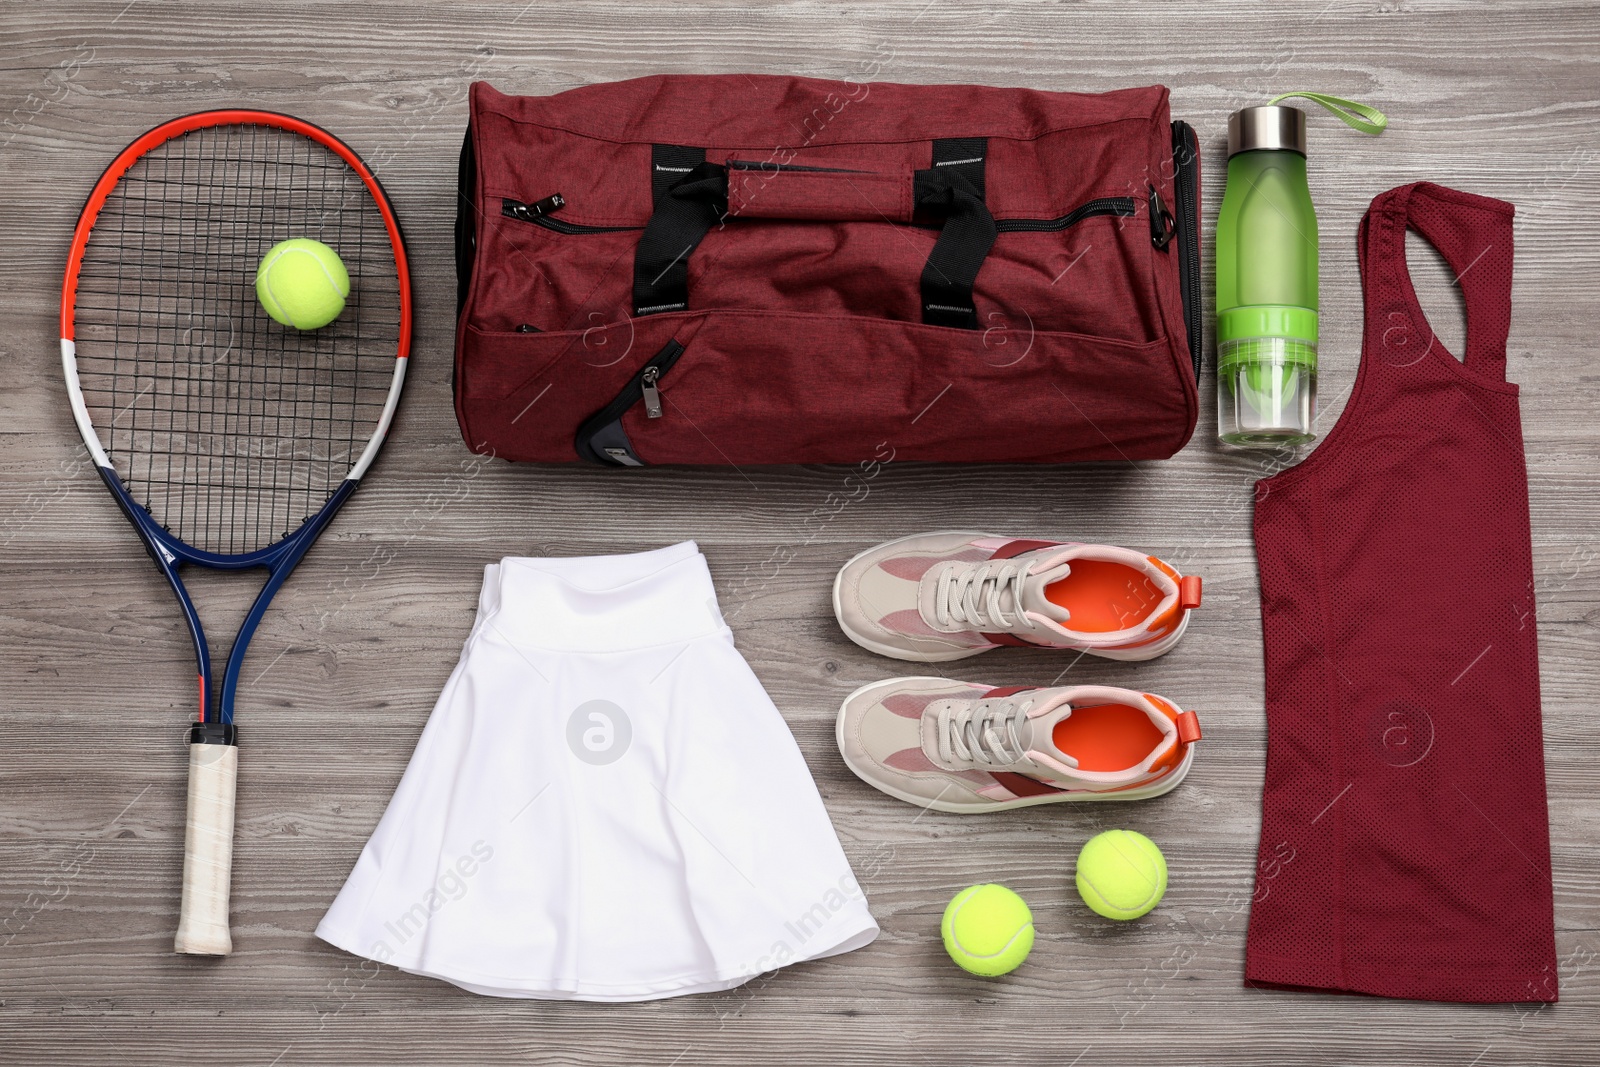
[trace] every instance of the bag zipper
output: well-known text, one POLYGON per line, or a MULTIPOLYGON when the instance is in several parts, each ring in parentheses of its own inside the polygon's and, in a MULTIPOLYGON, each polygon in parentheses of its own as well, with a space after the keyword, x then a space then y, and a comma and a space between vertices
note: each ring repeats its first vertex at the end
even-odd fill
POLYGON ((535 216, 541 216, 565 206, 565 199, 561 194, 556 193, 531 203, 523 203, 510 199, 503 200, 503 213, 526 219, 535 216))
POLYGON ((1137 206, 1134 197, 1104 197, 1088 201, 1064 215, 1051 219, 1018 219, 996 220, 997 232, 1052 232, 1065 229, 1091 217, 1104 216, 1132 216, 1136 214, 1137 206))
POLYGON ((663 410, 657 385, 663 372, 660 366, 646 366, 640 377, 641 391, 648 419, 662 418, 663 410))
POLYGON ((659 382, 671 369, 685 351, 684 346, 673 340, 645 363, 634 377, 602 412, 607 422, 619 417, 642 398, 645 402, 647 416, 652 419, 662 417, 663 411, 659 390, 659 382))
MULTIPOLYGON (((997 232, 1053 232, 1063 230, 1089 218, 1101 216, 1134 216, 1138 210, 1133 197, 1104 197, 1089 201, 1064 215, 1050 219, 1013 219, 996 221, 997 232)), ((527 203, 511 198, 502 198, 502 215, 566 234, 585 234, 636 231, 645 228, 640 226, 594 226, 571 223, 551 217, 550 213, 566 205, 565 199, 558 193, 538 201, 527 203)), ((807 170, 823 168, 799 168, 791 166, 783 169, 807 170)))
POLYGON ((476 248, 477 213, 474 207, 476 191, 476 162, 473 141, 473 132, 469 122, 458 164, 458 187, 457 214, 454 227, 455 261, 457 284, 457 317, 458 321, 465 309, 470 291, 476 248))
POLYGON ((725 165, 729 170, 780 172, 841 173, 863 174, 873 172, 850 168, 823 167, 794 164, 778 164, 759 161, 729 159, 725 165))
POLYGON ((1192 361, 1197 384, 1201 373, 1203 346, 1202 326, 1203 304, 1201 289, 1200 236, 1198 172, 1198 140, 1189 124, 1176 120, 1172 125, 1175 172, 1176 230, 1178 242, 1181 301, 1192 361))
POLYGON ((1153 247, 1165 253, 1178 227, 1173 215, 1166 207, 1160 196, 1159 191, 1154 185, 1149 185, 1148 213, 1153 247))
POLYGON ((576 438, 577 447, 580 457, 601 459, 592 453, 589 442, 599 430, 618 420, 633 406, 643 400, 648 419, 662 418, 664 411, 659 390, 659 383, 685 352, 685 347, 674 339, 648 360, 624 386, 614 399, 579 426, 576 438))
POLYGON ((633 231, 643 230, 642 226, 594 226, 571 223, 551 217, 549 213, 564 207, 566 202, 561 194, 557 193, 532 203, 527 203, 511 198, 502 198, 502 215, 522 221, 529 222, 560 233, 572 235, 633 231))

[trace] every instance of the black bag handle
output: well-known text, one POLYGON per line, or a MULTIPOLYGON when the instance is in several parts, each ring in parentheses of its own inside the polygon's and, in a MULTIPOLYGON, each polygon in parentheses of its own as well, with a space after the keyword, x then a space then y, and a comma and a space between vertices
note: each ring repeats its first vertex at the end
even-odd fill
POLYGON ((703 162, 696 165, 660 195, 636 248, 633 289, 634 313, 639 316, 688 309, 688 273, 690 256, 707 233, 727 215, 727 177, 725 167, 703 162))
MULTIPOLYGON (((943 221, 941 230, 922 272, 920 282, 923 320, 926 324, 968 329, 979 328, 972 292, 978 274, 997 236, 997 226, 984 200, 983 177, 986 143, 980 137, 935 141, 932 167, 914 172, 911 202, 916 220, 943 221)), ((688 309, 688 264, 695 249, 712 227, 728 222, 728 167, 704 161, 704 151, 674 146, 654 146, 652 176, 655 209, 640 238, 635 255, 633 293, 634 313, 639 316, 688 309)), ((857 209, 842 202, 839 219, 860 218, 857 209)), ((775 165, 767 169, 776 175, 784 169, 775 165)), ((810 222, 818 219, 814 211, 805 216, 810 222)))

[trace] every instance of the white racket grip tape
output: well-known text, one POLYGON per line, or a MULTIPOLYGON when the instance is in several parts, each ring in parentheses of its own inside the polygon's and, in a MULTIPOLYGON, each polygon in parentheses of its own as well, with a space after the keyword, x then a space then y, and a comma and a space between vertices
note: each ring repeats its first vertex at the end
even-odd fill
POLYGON ((223 956, 231 954, 232 947, 229 926, 229 905, 238 751, 237 745, 192 743, 189 747, 189 769, 185 847, 180 921, 173 948, 180 953, 223 956))

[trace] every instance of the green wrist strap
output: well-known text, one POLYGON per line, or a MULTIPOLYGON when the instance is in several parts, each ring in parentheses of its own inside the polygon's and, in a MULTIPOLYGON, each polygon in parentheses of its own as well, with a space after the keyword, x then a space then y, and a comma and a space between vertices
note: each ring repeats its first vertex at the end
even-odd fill
POLYGON ((1311 100, 1321 105, 1352 128, 1369 135, 1381 134, 1388 124, 1388 118, 1376 108, 1354 101, 1322 93, 1306 91, 1291 91, 1278 95, 1267 102, 1269 106, 1291 97, 1299 97, 1311 100))

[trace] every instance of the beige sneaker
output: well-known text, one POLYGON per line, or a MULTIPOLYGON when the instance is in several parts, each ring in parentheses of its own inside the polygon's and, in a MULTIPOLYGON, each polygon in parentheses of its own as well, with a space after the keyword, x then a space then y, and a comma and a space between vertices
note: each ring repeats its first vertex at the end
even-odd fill
POLYGON ((939 663, 974 655, 1002 644, 1079 650, 1115 660, 1147 660, 1163 654, 1177 643, 1201 599, 1201 578, 1183 575, 1156 557, 1112 546, 1009 538, 977 532, 953 531, 910 536, 881 544, 856 556, 839 571, 834 588, 834 608, 841 627, 852 640, 869 650, 900 659, 939 663))
POLYGON ((838 717, 837 740, 845 761, 860 778, 891 796, 935 811, 977 813, 1062 801, 1147 799, 1175 788, 1188 773, 1201 732, 1196 715, 1159 696, 1106 686, 999 688, 932 677, 894 678, 859 688, 845 700, 838 717))

